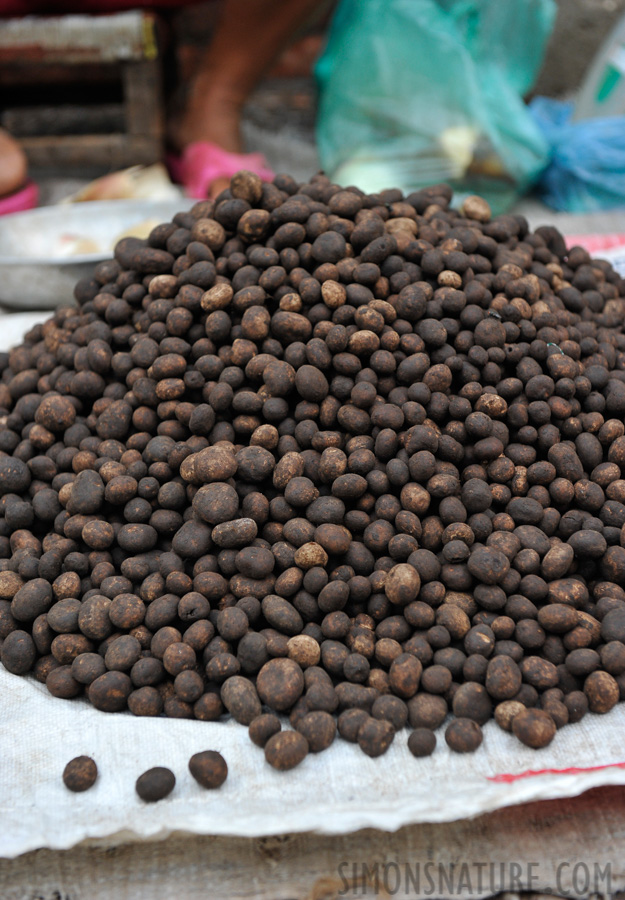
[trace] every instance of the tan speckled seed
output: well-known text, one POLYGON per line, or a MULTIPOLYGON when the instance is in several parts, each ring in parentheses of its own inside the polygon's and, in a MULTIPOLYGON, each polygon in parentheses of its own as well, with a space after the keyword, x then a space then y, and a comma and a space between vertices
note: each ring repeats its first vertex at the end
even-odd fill
POLYGON ((495 707, 494 714, 495 721, 504 731, 512 732, 512 724, 515 716, 524 711, 526 707, 518 701, 511 700, 507 700, 500 703, 495 707))
POLYGON ((307 542, 297 549, 294 555, 294 561, 296 565, 305 570, 318 566, 325 566, 328 561, 328 555, 320 544, 313 542, 307 542))
POLYGON ((317 665, 320 659, 321 653, 319 643, 313 638, 307 635, 297 635, 290 638, 287 645, 288 653, 289 658, 293 660, 303 669, 317 665))

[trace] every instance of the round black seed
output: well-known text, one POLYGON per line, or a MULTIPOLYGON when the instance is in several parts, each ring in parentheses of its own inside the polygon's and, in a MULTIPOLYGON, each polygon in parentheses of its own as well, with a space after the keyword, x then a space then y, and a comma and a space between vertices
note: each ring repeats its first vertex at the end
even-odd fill
POLYGON ((168 768, 159 766, 151 768, 145 772, 137 779, 135 787, 137 793, 141 799, 148 803, 155 802, 163 799, 171 793, 174 788, 176 781, 174 774, 168 768))

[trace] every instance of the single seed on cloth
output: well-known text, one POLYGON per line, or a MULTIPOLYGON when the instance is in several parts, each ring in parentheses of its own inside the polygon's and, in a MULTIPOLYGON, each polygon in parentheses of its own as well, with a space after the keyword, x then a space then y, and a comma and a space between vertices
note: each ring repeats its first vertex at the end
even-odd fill
POLYGON ((194 779, 203 787, 207 789, 215 789, 220 787, 225 781, 228 775, 228 767, 226 762, 222 755, 216 751, 204 751, 194 754, 189 761, 189 769, 194 779))
POLYGON ((145 802, 150 803, 159 801, 169 795, 173 790, 175 786, 176 780, 172 771, 165 767, 158 766, 150 769, 145 772, 137 779, 135 787, 138 795, 145 802))
POLYGON ((164 705, 162 697, 157 688, 148 685, 144 685, 131 692, 128 697, 128 709, 136 716, 146 716, 150 717, 162 715, 164 705))
POLYGON ((472 719, 464 718, 455 718, 448 726, 445 732, 445 739, 450 749, 455 752, 460 753, 474 752, 480 745, 483 739, 482 729, 478 723, 472 719))
POLYGON ((0 649, 0 660, 6 669, 13 674, 22 675, 30 671, 34 665, 37 655, 37 650, 34 641, 29 633, 19 629, 15 629, 5 638, 0 649))
POLYGON ((86 694, 90 701, 97 709, 107 712, 115 712, 125 709, 132 687, 131 680, 125 672, 119 671, 107 671, 90 683, 86 694))
POLYGON ((302 762, 308 753, 309 748, 305 737, 297 731, 285 731, 275 734, 269 738, 264 747, 266 761, 275 769, 279 771, 287 771, 296 767, 302 762))
POLYGON ((521 742, 527 746, 538 749, 548 745, 553 739, 556 733, 556 724, 548 713, 539 709, 526 709, 515 715, 512 721, 512 731, 521 742))
POLYGON ((97 779, 98 771, 96 763, 89 756, 78 756, 68 762, 63 772, 63 782, 68 789, 73 792, 82 792, 91 788, 97 779))
POLYGON ((249 736, 253 743, 262 748, 272 736, 281 731, 281 723, 279 718, 275 714, 269 713, 258 715, 249 725, 249 736))
POLYGON ((408 747, 413 756, 418 758, 430 756, 434 752, 436 745, 436 736, 433 731, 425 728, 421 728, 413 730, 408 739, 408 747))

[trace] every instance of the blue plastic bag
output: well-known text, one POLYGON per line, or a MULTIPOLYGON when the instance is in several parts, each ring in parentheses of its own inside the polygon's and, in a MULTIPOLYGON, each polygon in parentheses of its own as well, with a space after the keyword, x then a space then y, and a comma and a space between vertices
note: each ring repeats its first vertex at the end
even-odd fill
POLYGON ((530 105, 530 110, 541 131, 551 147, 551 159, 538 184, 538 192, 545 203, 557 210, 573 212, 591 212, 625 205, 625 116, 616 116, 571 122, 574 104, 537 96, 530 105))
POLYGON ((320 90, 317 136, 322 165, 334 181, 373 191, 396 186, 408 192, 436 182, 447 182, 462 194, 478 193, 487 198, 495 212, 503 210, 536 178, 548 160, 548 147, 522 100, 535 79, 554 20, 554 0, 409 0, 341 0, 333 19, 327 44, 315 70, 320 90))

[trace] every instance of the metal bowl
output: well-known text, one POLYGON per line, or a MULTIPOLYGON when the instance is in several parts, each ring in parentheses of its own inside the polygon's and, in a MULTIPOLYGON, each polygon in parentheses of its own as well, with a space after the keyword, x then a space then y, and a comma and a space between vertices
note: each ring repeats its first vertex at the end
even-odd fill
POLYGON ((142 200, 112 200, 44 207, 29 211, 0 217, 0 305, 18 309, 46 309, 73 302, 73 289, 79 279, 92 273, 95 264, 112 256, 115 242, 122 233, 149 220, 168 221, 178 212, 189 209, 195 201, 187 198, 173 200, 152 201, 142 200), (94 252, 67 255, 64 250, 69 235, 95 243, 94 252))

